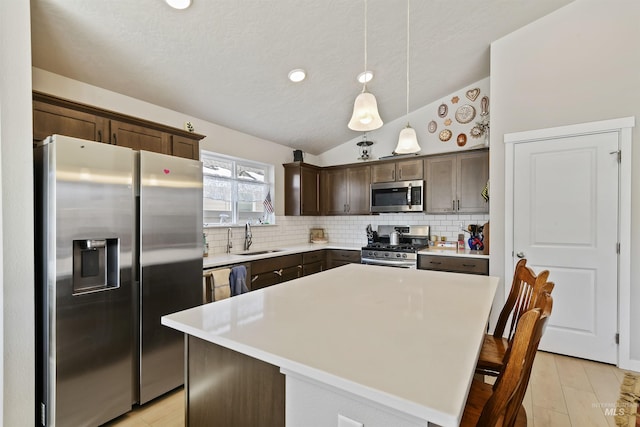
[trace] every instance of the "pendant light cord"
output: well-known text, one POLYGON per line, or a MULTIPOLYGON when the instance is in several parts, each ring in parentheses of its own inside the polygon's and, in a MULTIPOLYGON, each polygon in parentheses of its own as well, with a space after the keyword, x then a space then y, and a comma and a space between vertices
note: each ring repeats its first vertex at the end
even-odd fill
POLYGON ((410 90, 409 89, 410 85, 409 80, 410 75, 409 74, 409 57, 410 35, 410 0, 407 0, 407 47, 406 52, 407 50, 406 71, 406 83, 407 85, 406 90, 407 94, 406 98, 406 109, 407 119, 408 121, 409 107, 409 94, 410 90))
POLYGON ((364 0, 364 74, 364 81, 363 88, 362 92, 364 93, 366 90, 366 85, 367 81, 366 77, 367 69, 367 53, 368 49, 367 42, 367 9, 368 11, 367 4, 367 0, 364 0))

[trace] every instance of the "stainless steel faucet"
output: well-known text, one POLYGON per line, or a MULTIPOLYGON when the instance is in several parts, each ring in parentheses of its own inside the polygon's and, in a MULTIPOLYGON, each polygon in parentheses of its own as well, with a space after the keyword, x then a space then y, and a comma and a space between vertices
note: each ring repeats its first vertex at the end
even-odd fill
POLYGON ((232 229, 230 228, 228 228, 227 239, 227 244, 226 253, 230 253, 233 246, 231 239, 232 239, 232 229))
POLYGON ((252 234, 251 227, 249 222, 247 222, 245 228, 245 235, 244 250, 249 250, 252 243, 252 234))

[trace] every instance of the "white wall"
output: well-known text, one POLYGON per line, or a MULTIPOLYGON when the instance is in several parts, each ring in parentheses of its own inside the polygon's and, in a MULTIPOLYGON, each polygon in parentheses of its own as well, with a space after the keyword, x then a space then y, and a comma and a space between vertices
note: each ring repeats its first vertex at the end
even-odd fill
MULTIPOLYGON (((284 169, 281 164, 293 161, 293 149, 196 118, 124 95, 97 87, 40 69, 33 67, 33 89, 63 98, 178 128, 183 129, 185 122, 190 121, 194 126, 195 132, 206 136, 201 142, 201 149, 275 165, 275 210, 278 215, 284 215, 284 169)), ((317 157, 305 153, 305 161, 318 164, 317 157)))
MULTIPOLYGON (((480 118, 480 105, 482 97, 489 94, 489 78, 485 78, 444 97, 439 100, 410 112, 408 117, 411 125, 416 131, 419 143, 422 149, 419 154, 423 155, 466 150, 484 142, 484 137, 474 139, 469 136, 469 131, 480 118), (456 109, 465 104, 471 104, 476 110, 476 116, 472 121, 466 124, 461 124, 456 121, 455 116, 456 109), (454 135, 448 142, 439 141, 438 135, 445 128, 450 129, 454 135), (466 97, 466 91, 479 87, 480 95, 473 102, 466 97), (467 144, 460 148, 456 143, 456 136, 461 133, 467 133, 467 144), (448 107, 448 115, 441 119, 437 113, 440 103, 445 103, 448 107), (437 130, 433 133, 427 132, 428 123, 433 120, 437 122, 437 130), (448 117, 453 122, 447 126, 443 123, 448 117), (454 95, 460 98, 456 104, 451 101, 454 95)), ((372 152, 374 159, 391 155, 396 146, 401 129, 407 125, 407 116, 384 124, 382 128, 367 133, 367 140, 373 141, 372 152)), ((359 153, 357 143, 362 140, 362 134, 359 134, 353 139, 318 156, 321 166, 354 163, 358 162, 359 153)))
POLYGON ((0 1, 0 88, 0 184, 1 194, 0 230, 1 246, 0 284, 2 303, 0 307, 0 324, 2 328, 2 339, 0 343, 0 377, 2 384, 0 411, 3 426, 31 426, 35 424, 34 359, 34 285, 33 225, 31 89, 31 61, 30 16, 29 2, 17 1, 0 1))
MULTIPOLYGON (((505 213, 504 198, 504 134, 521 131, 632 116, 640 117, 638 94, 640 86, 640 57, 637 53, 640 36, 640 2, 633 0, 610 1, 579 0, 493 43, 491 47, 491 96, 493 117, 491 133, 491 195, 492 241, 491 274, 502 276, 504 272, 504 229, 497 224, 504 224, 505 213)), ((635 149, 632 155, 632 237, 631 260, 638 260, 640 255, 640 129, 637 125, 633 132, 635 149)), ((640 309, 631 311, 631 358, 640 361, 640 309)), ((640 307, 640 264, 634 262, 631 269, 631 307, 640 307)))

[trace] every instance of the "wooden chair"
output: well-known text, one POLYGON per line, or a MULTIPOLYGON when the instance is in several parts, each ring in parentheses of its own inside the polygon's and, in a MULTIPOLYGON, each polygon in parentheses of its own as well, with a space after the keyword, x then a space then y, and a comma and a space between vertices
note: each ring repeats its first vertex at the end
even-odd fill
POLYGON ((476 369, 476 374, 498 376, 504 367, 504 357, 508 349, 517 325, 523 313, 535 306, 537 297, 543 290, 551 294, 554 284, 546 281, 550 271, 545 270, 536 275, 526 264, 526 259, 522 259, 517 263, 510 293, 501 312, 493 334, 485 334, 476 369), (510 318, 508 336, 503 336, 510 318))
POLYGON ((511 346, 507 350, 504 368, 493 386, 477 379, 473 380, 460 426, 465 427, 523 427, 527 425, 526 413, 522 404, 531 373, 533 363, 540 340, 544 332, 552 307, 552 298, 548 292, 543 292, 538 298, 536 306, 521 316, 516 328, 511 346))

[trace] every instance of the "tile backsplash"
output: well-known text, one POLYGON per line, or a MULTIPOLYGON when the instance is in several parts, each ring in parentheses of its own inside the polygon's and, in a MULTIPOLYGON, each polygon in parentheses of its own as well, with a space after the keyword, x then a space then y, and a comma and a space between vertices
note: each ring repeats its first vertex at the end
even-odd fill
MULTIPOLYGON (((309 242, 310 228, 324 228, 330 244, 335 244, 350 247, 359 248, 366 245, 366 226, 370 223, 375 231, 379 225, 430 225, 432 235, 444 236, 449 240, 456 240, 462 226, 465 230, 469 224, 483 224, 489 221, 489 215, 476 214, 470 215, 428 215, 417 213, 366 215, 356 216, 303 216, 299 217, 289 216, 277 216, 276 225, 258 226, 252 226, 252 250, 270 249, 304 244, 309 242)), ((226 250, 228 229, 215 227, 204 229, 209 245, 209 256, 224 254, 226 250)), ((245 231, 243 227, 232 227, 232 254, 243 251, 245 231)))

